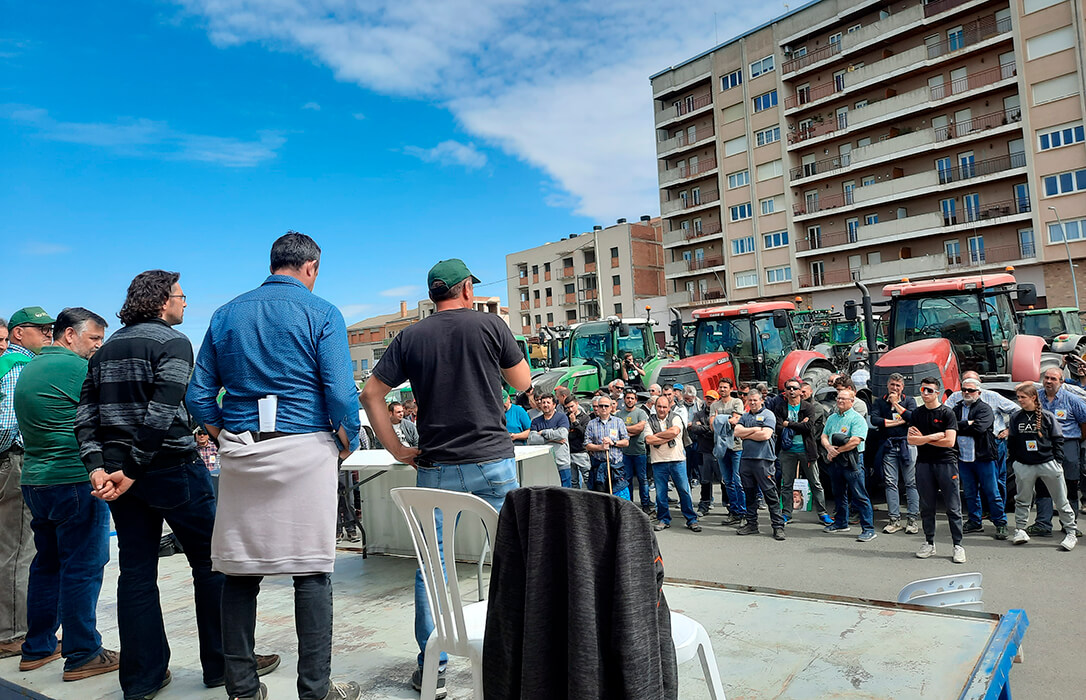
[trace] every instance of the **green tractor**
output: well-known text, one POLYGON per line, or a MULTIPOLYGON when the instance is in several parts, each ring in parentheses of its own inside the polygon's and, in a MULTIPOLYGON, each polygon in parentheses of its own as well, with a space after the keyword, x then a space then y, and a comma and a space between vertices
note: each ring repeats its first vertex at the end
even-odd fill
POLYGON ((646 372, 643 382, 646 387, 655 381, 661 367, 668 362, 657 347, 653 330, 654 321, 642 318, 620 319, 613 316, 603 320, 575 324, 569 328, 569 334, 565 341, 566 353, 555 367, 532 378, 538 393, 549 393, 559 386, 568 387, 574 394, 587 395, 621 377, 622 359, 626 352, 630 352, 634 360, 646 372))
POLYGON ((1082 318, 1078 309, 1070 307, 1059 307, 1043 309, 1030 309, 1019 313, 1019 328, 1022 333, 1043 337, 1050 344, 1059 336, 1065 335, 1074 336, 1081 338, 1084 334, 1082 318))

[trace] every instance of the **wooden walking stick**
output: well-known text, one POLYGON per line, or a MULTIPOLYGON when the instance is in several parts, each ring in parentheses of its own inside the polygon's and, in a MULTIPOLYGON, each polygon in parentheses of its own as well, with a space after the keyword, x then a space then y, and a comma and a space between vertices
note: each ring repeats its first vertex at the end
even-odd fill
POLYGON ((608 445, 605 450, 605 454, 607 470, 608 488, 608 493, 613 495, 611 468, 609 454, 610 447, 608 445))

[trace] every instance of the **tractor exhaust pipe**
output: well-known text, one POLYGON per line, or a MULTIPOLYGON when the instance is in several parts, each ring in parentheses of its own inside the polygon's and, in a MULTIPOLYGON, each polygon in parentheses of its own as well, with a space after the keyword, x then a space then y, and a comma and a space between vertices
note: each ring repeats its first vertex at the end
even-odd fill
POLYGON ((864 319, 864 329, 870 358, 871 366, 873 366, 878 353, 877 344, 876 332, 874 324, 871 297, 867 288, 860 280, 854 280, 854 283, 861 293, 862 304, 864 319))

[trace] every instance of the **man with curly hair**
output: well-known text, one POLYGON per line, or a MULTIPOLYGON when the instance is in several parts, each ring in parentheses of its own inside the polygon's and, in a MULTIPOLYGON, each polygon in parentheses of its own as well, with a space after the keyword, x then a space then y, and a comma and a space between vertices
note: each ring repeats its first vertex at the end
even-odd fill
MULTIPOLYGON (((186 336, 172 328, 182 323, 187 300, 175 272, 153 270, 141 273, 130 284, 124 305, 118 315, 123 325, 91 358, 76 414, 75 431, 83 463, 88 470, 94 494, 110 506, 119 544, 118 621, 120 648, 119 679, 125 698, 150 697, 170 682, 170 650, 165 635, 157 583, 157 565, 163 521, 167 522, 183 546, 193 574, 196 620, 204 684, 213 688, 226 683, 220 612, 224 578, 211 567, 211 537, 216 513, 211 478, 198 453, 183 400, 193 365, 192 345, 186 336)), ((280 662, 275 655, 262 658, 263 672, 271 672, 280 662)))

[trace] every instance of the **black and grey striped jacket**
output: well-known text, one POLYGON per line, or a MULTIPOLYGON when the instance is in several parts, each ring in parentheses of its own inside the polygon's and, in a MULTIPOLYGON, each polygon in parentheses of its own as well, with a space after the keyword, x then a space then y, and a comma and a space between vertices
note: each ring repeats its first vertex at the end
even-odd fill
POLYGON ((171 328, 165 321, 157 319, 124 327, 111 336, 91 358, 75 419, 75 432, 80 448, 80 456, 88 472, 103 466, 109 473, 121 469, 129 478, 137 478, 145 472, 199 460, 183 400, 193 365, 193 348, 187 337, 171 328))

